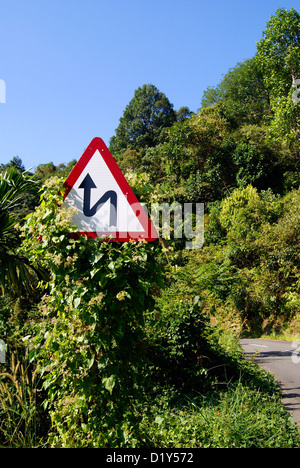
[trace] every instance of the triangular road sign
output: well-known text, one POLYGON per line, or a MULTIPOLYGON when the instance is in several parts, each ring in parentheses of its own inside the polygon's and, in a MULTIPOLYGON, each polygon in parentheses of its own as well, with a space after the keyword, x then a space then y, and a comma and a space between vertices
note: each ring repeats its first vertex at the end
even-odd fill
POLYGON ((158 237, 156 230, 150 221, 145 211, 137 199, 114 159, 101 138, 94 138, 77 163, 64 184, 66 189, 64 202, 77 210, 73 217, 72 223, 78 227, 78 233, 95 238, 102 237, 123 242, 131 240, 140 241, 140 240, 153 241, 158 237))

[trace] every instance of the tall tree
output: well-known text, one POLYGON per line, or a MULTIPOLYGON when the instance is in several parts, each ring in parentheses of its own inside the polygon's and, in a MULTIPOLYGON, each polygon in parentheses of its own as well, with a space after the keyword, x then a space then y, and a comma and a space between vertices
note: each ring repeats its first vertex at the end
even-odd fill
POLYGON ((60 164, 56 167, 53 162, 48 163, 37 166, 35 173, 37 179, 41 181, 41 183, 45 183, 48 179, 55 176, 68 178, 67 177, 77 162, 74 158, 73 160, 66 164, 64 163, 60 164))
POLYGON ((0 171, 3 171, 12 167, 16 168, 17 169, 22 172, 26 171, 22 161, 22 159, 18 156, 14 156, 10 162, 6 164, 0 164, 0 171))
POLYGON ((269 91, 273 116, 271 123, 271 131, 274 138, 281 140, 283 144, 291 149, 298 161, 300 154, 299 150, 300 138, 300 105, 292 99, 295 92, 295 85, 300 76, 300 14, 293 8, 289 10, 280 7, 267 24, 267 29, 263 32, 263 36, 257 46, 257 55, 264 77, 264 81, 269 91))
POLYGON ((257 52, 264 75, 264 79, 271 92, 275 93, 286 94, 290 91, 292 85, 298 77, 300 79, 300 15, 293 7, 289 10, 281 8, 277 10, 276 15, 272 15, 269 21, 261 39, 257 45, 257 52))
POLYGON ((269 97, 259 65, 255 57, 252 59, 248 59, 238 64, 228 72, 218 86, 214 88, 208 88, 204 93, 202 101, 202 107, 211 106, 217 103, 222 103, 223 110, 226 117, 234 128, 247 124, 259 124, 270 109, 269 97))
POLYGON ((119 126, 116 130, 116 135, 111 138, 110 145, 110 149, 114 155, 121 156, 127 149, 136 150, 142 154, 147 148, 156 146, 161 140, 162 132, 166 127, 170 127, 176 120, 176 114, 172 105, 164 93, 160 92, 153 84, 146 84, 136 90, 132 99, 126 108, 120 120, 119 126))

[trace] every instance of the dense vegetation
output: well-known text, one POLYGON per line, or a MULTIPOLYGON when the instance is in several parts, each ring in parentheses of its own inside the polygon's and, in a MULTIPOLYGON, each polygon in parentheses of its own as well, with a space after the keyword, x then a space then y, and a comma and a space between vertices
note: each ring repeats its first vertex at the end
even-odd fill
POLYGON ((300 14, 294 10, 279 9, 271 18, 257 46, 257 54, 229 71, 217 87, 207 89, 197 114, 184 107, 176 112, 166 96, 150 83, 140 87, 126 108, 110 144, 110 149, 140 200, 150 205, 154 202, 205 203, 205 244, 202 249, 187 251, 180 240, 162 240, 151 244, 130 242, 123 245, 70 237, 72 212, 62 205, 62 183, 76 162, 56 167, 52 163, 40 165, 34 173, 26 171, 19 157, 0 167, 0 289, 0 338, 7 343, 7 360, 0 368, 0 446, 13 447, 300 447, 300 434, 281 405, 279 389, 273 379, 244 358, 237 342, 242 333, 299 333, 300 277, 299 259, 300 203, 299 172, 300 148, 300 105, 296 88, 300 73, 300 14))

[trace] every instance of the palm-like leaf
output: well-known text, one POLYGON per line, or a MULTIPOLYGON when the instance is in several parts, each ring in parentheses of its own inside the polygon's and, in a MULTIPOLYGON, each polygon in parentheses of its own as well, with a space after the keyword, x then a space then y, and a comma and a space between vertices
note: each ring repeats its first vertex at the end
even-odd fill
POLYGON ((13 297, 24 295, 30 295, 33 291, 37 276, 45 276, 44 270, 34 268, 26 258, 17 254, 18 238, 17 232, 14 226, 15 222, 14 215, 14 211, 20 207, 24 193, 33 193, 38 190, 38 186, 33 176, 27 173, 23 173, 13 168, 0 174, 0 289, 3 295, 6 291, 13 297))
POLYGON ((7 249, 3 248, 0 248, 0 286, 3 296, 7 290, 12 298, 19 297, 23 295, 29 296, 33 294, 35 290, 36 279, 39 272, 32 267, 26 258, 13 253, 7 249))
POLYGON ((1 173, 0 174, 0 213, 5 212, 12 212, 19 207, 21 201, 24 193, 34 193, 38 188, 38 183, 32 175, 26 171, 22 173, 13 167, 1 173))

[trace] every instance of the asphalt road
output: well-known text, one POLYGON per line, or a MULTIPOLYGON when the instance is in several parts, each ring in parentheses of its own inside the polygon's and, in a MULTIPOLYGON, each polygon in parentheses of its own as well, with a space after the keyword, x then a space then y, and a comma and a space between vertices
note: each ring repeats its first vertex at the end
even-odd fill
POLYGON ((256 363, 261 367, 271 373, 279 383, 282 391, 283 403, 286 408, 291 414, 294 422, 300 425, 300 341, 296 342, 290 342, 274 340, 254 339, 242 339, 240 343, 245 352, 245 355, 251 357, 258 351, 258 355, 254 358, 256 363))

